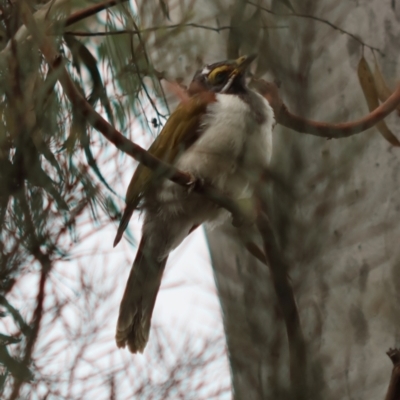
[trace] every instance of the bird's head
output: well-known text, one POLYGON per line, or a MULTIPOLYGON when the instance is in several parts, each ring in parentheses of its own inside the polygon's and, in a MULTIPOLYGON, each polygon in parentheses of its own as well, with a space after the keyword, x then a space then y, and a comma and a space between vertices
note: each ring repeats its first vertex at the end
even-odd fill
POLYGON ((249 66, 256 57, 256 55, 250 55, 248 56, 242 56, 235 60, 229 60, 208 65, 201 70, 197 71, 189 88, 189 93, 192 94, 205 90, 211 91, 215 93, 239 94, 246 90, 245 76, 249 66))

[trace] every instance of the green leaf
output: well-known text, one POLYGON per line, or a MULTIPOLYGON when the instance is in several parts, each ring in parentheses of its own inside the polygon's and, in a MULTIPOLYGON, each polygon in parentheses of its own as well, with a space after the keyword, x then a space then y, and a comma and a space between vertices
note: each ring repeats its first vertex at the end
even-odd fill
POLYGON ((88 135, 86 127, 82 131, 80 137, 81 143, 85 153, 88 163, 88 164, 99 179, 105 186, 109 191, 116 195, 118 194, 111 188, 106 180, 103 176, 99 168, 91 150, 90 145, 89 135, 88 135))
POLYGON ((33 374, 27 366, 23 363, 10 356, 7 347, 4 345, 0 345, 0 364, 4 365, 11 374, 15 377, 21 380, 26 381, 31 381, 33 378, 33 374))
POLYGON ((79 74, 80 72, 79 64, 82 63, 87 69, 91 77, 93 86, 90 94, 88 100, 93 107, 99 99, 106 111, 107 116, 111 124, 114 125, 114 119, 110 103, 97 66, 97 60, 87 48, 85 45, 84 45, 74 37, 66 34, 64 38, 67 45, 70 49, 74 58, 74 65, 79 74))
POLYGON ((58 174, 61 182, 63 177, 63 173, 57 160, 52 152, 43 139, 43 135, 40 131, 36 130, 32 135, 32 138, 35 145, 37 149, 46 159, 57 171, 58 174))
MULTIPOLYGON (((114 125, 114 119, 110 103, 105 89, 103 85, 99 71, 97 67, 97 60, 86 47, 82 43, 72 36, 66 35, 65 40, 73 55, 77 64, 81 63, 86 67, 90 74, 93 86, 88 101, 93 107, 99 98, 105 109, 111 124, 114 125)), ((73 110, 73 122, 71 128, 70 135, 65 145, 74 148, 75 140, 79 138, 85 153, 89 165, 95 174, 108 190, 117 195, 115 191, 111 188, 102 174, 99 168, 91 150, 89 136, 87 130, 87 125, 85 120, 77 110, 73 110)))

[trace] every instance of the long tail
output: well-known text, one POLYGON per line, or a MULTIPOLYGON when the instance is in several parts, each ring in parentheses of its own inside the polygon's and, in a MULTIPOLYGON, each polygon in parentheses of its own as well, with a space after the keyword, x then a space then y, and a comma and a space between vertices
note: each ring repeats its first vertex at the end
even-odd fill
POLYGON ((138 352, 142 353, 147 343, 151 324, 151 319, 157 295, 160 285, 167 258, 159 262, 153 254, 146 254, 145 247, 145 237, 143 237, 140 243, 138 251, 129 276, 124 294, 120 305, 119 316, 116 331, 116 343, 118 347, 124 347, 127 345, 132 354, 138 352))

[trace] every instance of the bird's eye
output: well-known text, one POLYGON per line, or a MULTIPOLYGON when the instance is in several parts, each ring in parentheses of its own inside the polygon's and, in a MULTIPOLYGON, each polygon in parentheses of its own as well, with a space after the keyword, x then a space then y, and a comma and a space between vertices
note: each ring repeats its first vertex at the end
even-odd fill
POLYGON ((214 77, 214 84, 218 84, 222 83, 225 79, 227 75, 227 71, 219 71, 221 72, 217 72, 214 77))
POLYGON ((208 73, 207 77, 208 83, 212 86, 219 86, 225 83, 232 71, 232 70, 233 69, 226 65, 219 65, 209 71, 207 71, 208 73))
POLYGON ((211 72, 211 73, 208 79, 212 85, 219 85, 225 81, 229 74, 229 71, 225 70, 218 70, 211 72))

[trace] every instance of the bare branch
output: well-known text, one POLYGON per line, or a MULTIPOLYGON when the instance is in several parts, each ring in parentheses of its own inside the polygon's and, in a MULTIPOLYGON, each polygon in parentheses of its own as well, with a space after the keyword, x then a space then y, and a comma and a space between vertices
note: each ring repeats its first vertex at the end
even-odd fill
POLYGON ((107 0, 103 2, 86 8, 82 10, 76 12, 68 17, 64 22, 64 26, 69 26, 75 23, 93 15, 99 12, 121 3, 127 2, 129 0, 107 0))
POLYGON ((389 385, 385 400, 396 400, 400 398, 400 349, 389 349, 387 354, 393 363, 393 368, 389 385))
MULTIPOLYGON (((74 31, 67 31, 63 34, 67 35, 71 35, 83 37, 91 37, 104 36, 119 35, 126 34, 135 35, 162 30, 166 30, 184 28, 195 28, 213 31, 217 33, 227 30, 232 30, 237 28, 233 26, 225 26, 215 27, 193 23, 186 23, 184 24, 175 24, 171 25, 146 28, 138 30, 127 29, 123 30, 112 31, 96 32, 74 31)), ((264 26, 260 29, 287 29, 287 26, 264 26)))
MULTIPOLYGON (((32 253, 41 266, 41 272, 38 293, 36 299, 36 307, 34 311, 31 326, 31 330, 28 334, 24 357, 22 361, 27 368, 30 362, 32 354, 38 335, 43 314, 43 306, 45 295, 45 285, 52 263, 48 255, 42 252, 38 238, 36 237, 34 224, 30 212, 28 203, 22 194, 20 197, 25 220, 29 229, 30 236, 29 239, 30 245, 32 249, 32 253)), ((13 389, 9 400, 14 400, 18 398, 21 387, 23 383, 23 379, 19 378, 15 378, 13 389)))
POLYGON ((383 103, 379 107, 360 119, 350 122, 336 124, 309 120, 291 113, 281 99, 278 92, 276 85, 261 79, 253 82, 256 88, 263 96, 267 98, 274 110, 277 123, 301 133, 305 133, 329 139, 336 139, 348 137, 362 132, 372 127, 382 120, 392 112, 393 112, 400 103, 400 86, 398 86, 394 93, 383 103))

